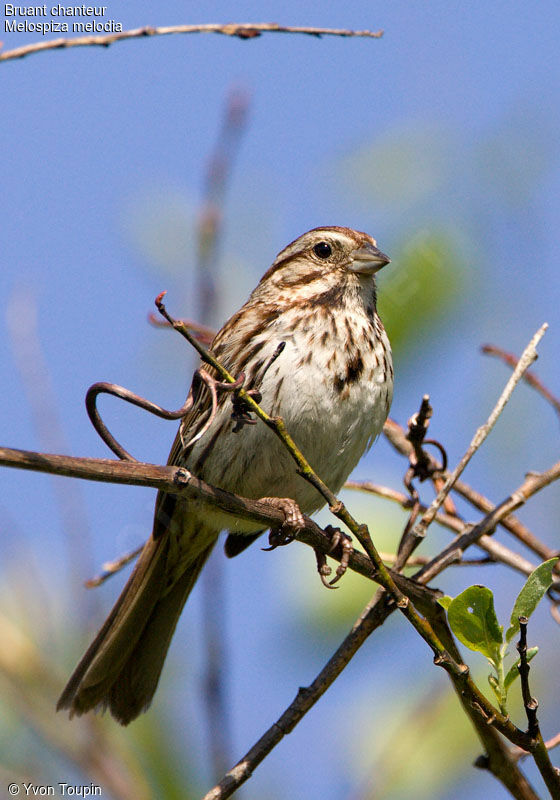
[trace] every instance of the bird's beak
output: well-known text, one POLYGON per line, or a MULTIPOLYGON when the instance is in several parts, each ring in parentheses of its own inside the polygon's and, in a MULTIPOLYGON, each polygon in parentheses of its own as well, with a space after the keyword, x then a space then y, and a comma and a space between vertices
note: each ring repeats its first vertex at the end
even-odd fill
POLYGON ((373 244, 367 242, 352 252, 352 261, 348 268, 351 271, 360 274, 371 275, 375 273, 390 262, 390 259, 373 244))

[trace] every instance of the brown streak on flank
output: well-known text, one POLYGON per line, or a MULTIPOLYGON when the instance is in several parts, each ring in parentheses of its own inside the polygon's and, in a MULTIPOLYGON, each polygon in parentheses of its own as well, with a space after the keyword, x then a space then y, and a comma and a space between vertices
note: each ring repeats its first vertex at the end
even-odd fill
POLYGON ((330 318, 331 326, 335 340, 338 338, 338 328, 336 319, 335 315, 330 314, 330 318))
POLYGON ((326 346, 329 336, 328 331, 326 331, 322 334, 321 339, 321 344, 322 346, 326 346))
POLYGON ((252 371, 252 375, 249 383, 252 389, 258 377, 259 372, 265 363, 265 359, 259 359, 255 365, 252 371))
POLYGON ((339 376, 336 376, 334 380, 334 388, 337 394, 340 394, 343 390, 345 386, 345 382, 343 378, 339 376))
POLYGON ((345 326, 347 331, 348 337, 347 344, 351 346, 352 348, 354 345, 354 330, 348 318, 349 317, 345 317, 345 326))
POLYGON ((346 382, 348 384, 356 382, 362 374, 364 368, 364 364, 361 357, 358 353, 347 363, 346 382))
POLYGON ((277 382, 272 403, 271 414, 275 414, 278 406, 280 392, 284 379, 282 376, 277 382))
MULTIPOLYGON (((236 366, 238 374, 244 370, 248 363, 250 363, 265 345, 267 343, 263 338, 261 341, 257 342, 248 350, 246 350, 242 358, 238 362, 236 366)), ((239 349, 242 353, 245 347, 239 349)), ((253 376, 256 372, 256 370, 253 370, 253 376)), ((244 343, 245 345, 248 343, 244 343)))

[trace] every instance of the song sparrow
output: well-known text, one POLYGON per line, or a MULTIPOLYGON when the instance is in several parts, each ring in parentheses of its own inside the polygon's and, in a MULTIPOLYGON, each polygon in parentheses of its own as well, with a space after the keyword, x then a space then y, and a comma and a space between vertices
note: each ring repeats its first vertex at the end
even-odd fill
MULTIPOLYGON (((265 410, 284 419, 288 430, 316 472, 334 492, 338 491, 366 449, 378 435, 387 416, 392 397, 393 375, 390 346, 376 309, 375 273, 389 261, 369 235, 341 227, 322 227, 307 232, 281 251, 243 307, 226 322, 213 341, 212 350, 232 374, 246 373, 245 387, 258 386, 265 410), (281 341, 286 343, 280 356, 270 365, 270 359, 281 341)), ((235 518, 210 505, 159 492, 156 502, 153 532, 113 610, 72 675, 56 707, 79 715, 95 707, 108 708, 120 723, 127 724, 149 706, 155 691, 170 641, 186 600, 222 529, 230 532, 225 547, 227 555, 236 555, 262 532, 257 524, 235 518)), ((181 424, 167 463, 184 466, 209 483, 251 498, 292 498, 303 512, 312 513, 324 505, 324 498, 296 472, 295 464, 282 444, 264 424, 245 425, 235 433, 230 394, 221 394, 215 419, 200 440, 190 443, 210 414, 209 392, 203 384, 193 384, 195 404, 181 424)))

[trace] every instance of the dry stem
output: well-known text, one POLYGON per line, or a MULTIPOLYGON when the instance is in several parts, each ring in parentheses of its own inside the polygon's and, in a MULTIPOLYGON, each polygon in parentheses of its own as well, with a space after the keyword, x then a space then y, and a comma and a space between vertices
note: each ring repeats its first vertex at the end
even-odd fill
POLYGON ((419 536, 424 536, 426 531, 445 499, 475 453, 489 434, 510 398, 515 388, 528 368, 537 358, 536 347, 549 326, 545 322, 535 334, 525 349, 487 421, 477 430, 467 450, 456 467, 446 480, 441 490, 415 527, 415 533, 419 536))
POLYGON ((18 47, 0 54, 0 61, 15 60, 36 53, 49 50, 74 47, 95 46, 107 47, 116 42, 129 39, 178 34, 215 33, 243 39, 254 39, 265 33, 281 33, 311 35, 318 38, 325 36, 377 38, 383 37, 383 31, 356 30, 312 27, 282 26, 275 23, 232 23, 230 24, 213 24, 162 26, 158 27, 146 26, 140 28, 103 35, 93 35, 68 38, 60 38, 18 47))

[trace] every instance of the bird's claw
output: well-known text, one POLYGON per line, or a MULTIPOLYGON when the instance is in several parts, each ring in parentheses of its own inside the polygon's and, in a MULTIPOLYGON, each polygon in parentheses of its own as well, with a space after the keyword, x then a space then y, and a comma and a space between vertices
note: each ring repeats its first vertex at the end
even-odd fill
POLYGON ((342 551, 339 564, 336 569, 335 576, 329 582, 325 579, 332 574, 332 569, 326 565, 326 555, 320 551, 316 551, 317 567, 322 583, 328 588, 337 588, 335 585, 343 576, 347 570, 349 563, 350 557, 353 551, 352 540, 350 536, 344 533, 338 528, 329 525, 325 527, 324 532, 331 537, 331 545, 329 549, 329 553, 333 553, 340 545, 342 551))
POLYGON ((271 530, 269 536, 269 547, 261 549, 269 551, 281 546, 285 546, 293 541, 297 532, 305 526, 305 520, 299 506, 292 499, 288 498, 265 497, 258 500, 280 511, 284 514, 284 521, 280 526, 271 530))
MULTIPOLYGON (((244 425, 254 425, 257 421, 251 416, 249 407, 236 393, 232 399, 233 410, 231 417, 236 423, 233 429, 234 434, 242 430, 244 425)), ((261 393, 256 389, 248 389, 246 391, 248 395, 254 399, 256 403, 260 403, 262 399, 261 393)), ((243 381, 245 377, 243 374, 243 381)))

